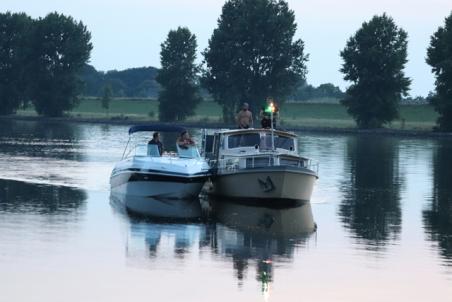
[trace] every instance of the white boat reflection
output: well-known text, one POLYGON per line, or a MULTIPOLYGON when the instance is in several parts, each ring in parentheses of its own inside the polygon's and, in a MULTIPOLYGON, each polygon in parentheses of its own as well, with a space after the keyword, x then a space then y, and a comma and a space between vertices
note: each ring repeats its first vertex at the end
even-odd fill
MULTIPOLYGON (((127 241, 126 251, 128 263, 130 266, 142 268, 153 268, 157 265, 164 265, 168 264, 166 260, 171 259, 184 259, 185 255, 196 252, 199 243, 205 235, 205 225, 198 223, 180 223, 174 222, 170 223, 166 222, 136 221, 130 224, 130 232, 127 241)), ((174 261, 169 261, 169 265, 175 265, 174 261)))
MULTIPOLYGON (((209 217, 204 217, 194 222, 175 220, 136 219, 128 218, 127 223, 126 257, 128 265, 143 269, 154 269, 158 267, 176 266, 168 269, 182 269, 186 263, 196 262, 211 261, 216 262, 231 263, 240 287, 249 276, 260 283, 263 295, 268 295, 270 286, 274 277, 274 267, 290 269, 293 259, 300 256, 300 251, 308 246, 309 240, 316 229, 312 214, 311 206, 308 202, 292 208, 276 209, 251 206, 215 200, 210 200, 211 212, 209 217), (214 257, 205 257, 206 253, 214 257), (251 267, 255 268, 250 272, 251 267)), ((179 217, 186 216, 187 211, 181 211, 179 217)), ((183 209, 176 206, 175 209, 183 209)))
POLYGON ((291 263, 296 250, 306 246, 309 238, 316 231, 316 225, 313 218, 310 202, 306 202, 296 207, 280 209, 250 206, 243 204, 215 200, 211 202, 217 222, 215 233, 214 250, 226 259, 232 259, 234 270, 240 286, 251 263, 255 263, 256 269, 255 279, 261 283, 263 295, 269 295, 269 286, 273 279, 273 264, 278 263, 291 263))
POLYGON ((304 237, 314 231, 316 227, 313 217, 310 202, 303 202, 294 207, 284 208, 271 208, 265 207, 249 206, 246 202, 242 204, 236 201, 232 202, 218 199, 215 199, 210 201, 213 208, 214 214, 218 221, 229 227, 231 227, 242 232, 267 236, 274 238, 281 238, 304 237))
POLYGON ((205 236, 205 225, 200 222, 201 214, 201 207, 198 199, 192 200, 176 199, 164 200, 156 199, 145 197, 129 196, 118 194, 112 194, 110 197, 110 204, 115 212, 125 219, 126 228, 125 243, 127 262, 132 267, 144 269, 154 269, 156 264, 165 263, 165 259, 183 259, 185 254, 190 253, 197 245, 205 236), (140 212, 132 211, 135 202, 140 204, 140 212), (147 204, 146 211, 143 212, 143 204, 147 204))
POLYGON ((158 199, 133 195, 119 194, 115 194, 111 193, 110 199, 113 206, 126 211, 132 214, 154 218, 171 219, 195 219, 201 217, 201 207, 198 199, 158 199))

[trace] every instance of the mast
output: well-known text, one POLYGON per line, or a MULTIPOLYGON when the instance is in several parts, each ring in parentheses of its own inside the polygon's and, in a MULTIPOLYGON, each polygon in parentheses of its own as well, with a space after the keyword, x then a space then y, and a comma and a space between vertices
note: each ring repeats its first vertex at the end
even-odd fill
POLYGON ((269 106, 270 111, 271 129, 271 137, 272 151, 275 151, 274 132, 273 116, 275 109, 274 105, 273 101, 272 101, 269 106))
POLYGON ((272 151, 275 151, 274 134, 273 116, 273 106, 270 107, 272 107, 271 116, 270 115, 271 119, 271 137, 272 151))

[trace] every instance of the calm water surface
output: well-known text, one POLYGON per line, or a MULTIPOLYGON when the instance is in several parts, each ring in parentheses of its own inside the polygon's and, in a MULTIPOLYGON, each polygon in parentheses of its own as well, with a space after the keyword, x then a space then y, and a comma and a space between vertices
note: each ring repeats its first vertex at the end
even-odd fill
POLYGON ((1 121, 0 126, 0 301, 452 301, 452 140, 426 139, 406 139, 378 136, 354 136, 301 134, 300 146, 304 154, 319 161, 320 171, 311 204, 289 209, 267 209, 201 199, 202 208, 198 203, 163 206, 202 212, 202 218, 190 221, 170 221, 129 217, 114 199, 110 200, 108 178, 114 163, 120 159, 127 136, 127 127, 119 126, 1 121), (306 229, 306 224, 312 216, 318 227, 314 233, 306 229))

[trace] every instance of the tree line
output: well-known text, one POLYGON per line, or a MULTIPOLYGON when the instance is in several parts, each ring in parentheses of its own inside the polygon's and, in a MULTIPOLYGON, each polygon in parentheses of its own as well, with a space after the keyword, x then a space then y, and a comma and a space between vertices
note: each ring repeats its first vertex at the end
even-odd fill
POLYGON ((159 69, 152 67, 146 67, 132 68, 120 71, 114 70, 105 72, 96 70, 93 66, 87 64, 81 69, 80 77, 84 84, 81 93, 83 96, 98 97, 102 96, 107 85, 111 89, 112 97, 128 97, 132 98, 143 97, 148 97, 153 98, 157 97, 161 86, 155 80, 159 69))
POLYGON ((295 89, 294 93, 288 97, 288 100, 295 101, 305 101, 315 99, 330 98, 337 99, 341 99, 346 95, 339 87, 334 85, 331 83, 327 83, 321 84, 316 87, 303 81, 303 82, 298 85, 295 89))
MULTIPOLYGON (((85 97, 102 97, 107 86, 110 89, 111 97, 146 98, 157 98, 161 87, 156 80, 159 69, 152 67, 145 67, 131 68, 120 71, 114 70, 105 72, 96 70, 92 65, 85 64, 79 76, 83 82, 83 88, 80 94, 85 97)), ((302 81, 297 86, 293 94, 287 99, 294 102, 325 98, 338 99, 343 98, 344 93, 339 87, 329 83, 321 84, 317 87, 302 81)), ((204 90, 201 89, 200 93, 203 98, 210 98, 209 94, 204 90)))
MULTIPOLYGON (((162 68, 159 72, 166 75, 157 80, 163 87, 159 98, 162 111, 170 104, 174 110, 184 109, 185 104, 190 104, 190 109, 199 102, 198 91, 201 84, 222 107, 224 120, 231 122, 241 103, 246 102, 256 111, 269 95, 282 102, 294 95, 301 95, 313 89, 300 89, 299 83, 304 83, 307 70, 306 64, 308 57, 304 49, 304 42, 300 39, 293 39, 297 26, 294 13, 284 0, 228 0, 224 5, 216 27, 208 43, 208 47, 202 53, 204 58, 202 66, 195 66, 193 53, 196 46, 196 37, 186 28, 179 28, 168 35, 161 52, 162 68), (195 87, 179 94, 168 95, 180 82, 195 87), (185 38, 185 44, 191 44, 190 50, 178 47, 185 38), (162 62, 175 59, 177 64, 165 66, 162 62), (179 70, 177 66, 186 66, 179 70)), ((383 14, 363 23, 356 33, 350 37, 340 55, 343 61, 341 71, 344 75, 344 79, 351 83, 344 94, 330 86, 322 87, 336 92, 342 99, 342 103, 360 128, 376 128, 381 127, 399 117, 399 105, 404 97, 408 96, 411 79, 405 76, 404 69, 407 62, 408 33, 398 26, 390 16, 383 14)), ((452 12, 445 20, 445 25, 441 27, 433 34, 428 48, 426 61, 431 67, 436 79, 435 92, 430 95, 429 100, 439 114, 438 129, 444 131, 452 131, 452 12)), ((191 111, 187 111, 187 115, 177 117, 182 119, 189 115, 191 111)))
MULTIPOLYGON (((266 98, 270 96, 282 103, 295 95, 306 97, 315 93, 335 93, 342 98, 342 103, 360 128, 375 128, 384 126, 399 117, 399 105, 403 97, 407 97, 411 81, 404 73, 407 56, 408 33, 398 26, 390 16, 384 14, 367 21, 348 39, 344 48, 340 53, 343 63, 340 70, 350 85, 344 93, 331 84, 322 85, 317 88, 306 85, 306 79, 308 55, 301 39, 295 39, 296 28, 295 15, 284 0, 227 0, 206 49, 202 52, 203 60, 201 65, 195 64, 197 44, 196 36, 187 28, 181 27, 170 31, 166 39, 161 45, 161 67, 154 76, 159 86, 158 98, 160 119, 166 121, 183 120, 194 113, 194 109, 202 99, 201 86, 222 107, 224 121, 231 122, 241 103, 247 102, 256 112, 266 98)), ((118 93, 128 96, 144 93, 155 83, 138 84, 137 80, 146 70, 133 70, 122 73, 115 71, 100 75, 86 67, 92 47, 90 34, 82 23, 57 13, 52 13, 43 18, 33 19, 24 14, 2 13, 0 17, 0 114, 12 114, 20 107, 32 103, 39 114, 57 116, 70 109, 76 104, 83 87, 80 74, 98 83, 96 88, 85 86, 85 90, 97 95, 101 93, 111 95, 118 93), (135 86, 143 84, 142 89, 135 86)), ((429 96, 429 100, 439 114, 438 129, 452 132, 452 12, 445 20, 445 24, 432 34, 425 61, 431 66, 436 79, 434 92, 429 96)))
POLYGON ((0 13, 0 114, 11 114, 21 107, 25 107, 32 103, 38 114, 48 116, 59 116, 66 110, 70 110, 78 101, 77 97, 82 87, 82 82, 78 75, 81 69, 88 60, 92 49, 91 35, 83 23, 75 21, 72 17, 52 12, 43 18, 33 19, 23 13, 0 13))

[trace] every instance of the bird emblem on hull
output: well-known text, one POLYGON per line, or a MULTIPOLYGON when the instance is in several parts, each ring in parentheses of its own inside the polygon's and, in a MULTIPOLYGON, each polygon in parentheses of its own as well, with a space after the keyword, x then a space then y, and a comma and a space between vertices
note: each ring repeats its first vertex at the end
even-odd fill
POLYGON ((258 178, 258 182, 261 188, 264 192, 270 192, 276 189, 270 177, 268 175, 267 178, 264 180, 258 178))

